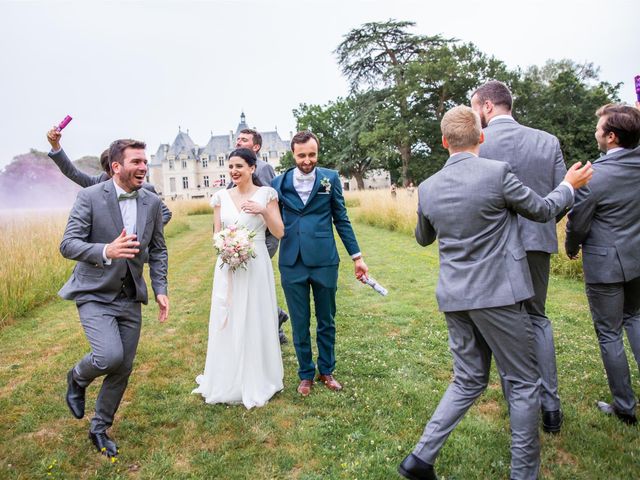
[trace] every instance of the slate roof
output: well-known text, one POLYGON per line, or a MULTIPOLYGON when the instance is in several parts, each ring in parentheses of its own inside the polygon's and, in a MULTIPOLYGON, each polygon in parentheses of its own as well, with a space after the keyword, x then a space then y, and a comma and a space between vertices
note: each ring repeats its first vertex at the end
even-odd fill
POLYGON ((196 145, 187 133, 180 131, 179 132, 169 150, 166 155, 173 155, 177 156, 183 154, 192 159, 196 158, 197 154, 198 154, 196 145))
POLYGON ((160 144, 157 151, 155 155, 150 163, 150 165, 160 165, 166 158, 166 154, 169 149, 169 144, 160 144))
MULTIPOLYGON (((166 161, 167 156, 172 155, 178 156, 182 154, 186 155, 188 159, 196 159, 204 154, 213 158, 221 154, 228 154, 235 146, 235 136, 243 129, 250 128, 246 122, 246 117, 243 111, 234 137, 230 139, 230 135, 212 135, 205 146, 199 148, 190 137, 189 134, 180 130, 179 131, 174 141, 170 146, 166 144, 161 144, 152 164, 159 164, 166 161)), ((260 132, 263 140, 261 153, 272 151, 287 151, 289 148, 289 143, 282 140, 278 132, 274 131, 260 132)))
POLYGON ((223 153, 225 154, 232 150, 234 146, 231 144, 229 135, 222 135, 214 136, 212 135, 209 140, 206 146, 202 149, 201 154, 206 154, 212 157, 216 156, 223 153))

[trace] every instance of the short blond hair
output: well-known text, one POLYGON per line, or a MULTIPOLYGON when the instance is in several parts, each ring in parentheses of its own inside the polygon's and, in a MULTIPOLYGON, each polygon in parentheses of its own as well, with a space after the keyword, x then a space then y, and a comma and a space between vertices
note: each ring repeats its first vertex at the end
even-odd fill
POLYGON ((453 108, 446 112, 441 121, 441 130, 443 137, 445 137, 450 147, 457 148, 462 148, 475 146, 479 143, 482 130, 480 118, 470 107, 461 105, 453 108))

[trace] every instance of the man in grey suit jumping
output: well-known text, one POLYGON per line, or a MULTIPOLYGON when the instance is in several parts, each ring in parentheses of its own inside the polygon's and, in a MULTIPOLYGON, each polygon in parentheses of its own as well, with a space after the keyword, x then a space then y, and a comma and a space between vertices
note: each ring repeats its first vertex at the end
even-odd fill
POLYGON ((539 374, 535 365, 532 328, 522 302, 534 294, 524 248, 518 232, 517 213, 538 222, 545 222, 569 208, 573 202, 573 190, 585 184, 591 176, 590 163, 578 170, 579 165, 572 167, 561 184, 544 198, 522 184, 507 163, 477 157, 483 138, 479 116, 470 107, 458 106, 447 112, 441 122, 442 142, 451 155, 443 169, 419 185, 418 221, 415 234, 418 244, 425 246, 439 240, 440 272, 436 294, 440 310, 444 312, 449 332, 449 344, 453 359, 453 379, 427 425, 419 442, 398 468, 400 474, 410 479, 436 479, 433 464, 446 439, 488 383, 492 354, 510 386, 511 468, 511 479, 536 479, 538 474, 540 449, 537 424, 540 406, 539 374))
POLYGON ((629 366, 623 345, 623 327, 626 331, 630 346, 640 370, 640 197, 638 190, 640 183, 640 111, 630 106, 608 104, 597 111, 598 119, 595 136, 599 149, 606 154, 593 162, 594 178, 589 187, 578 192, 573 209, 569 212, 565 248, 569 257, 575 259, 582 247, 583 267, 587 296, 613 401, 610 405, 600 400, 597 405, 603 413, 612 414, 627 424, 636 424, 636 398, 631 383, 629 366))
POLYGON ((91 421, 89 436, 97 450, 110 457, 115 457, 118 452, 116 444, 107 435, 127 385, 138 343, 141 326, 141 303, 148 303, 147 289, 143 276, 143 265, 148 260, 152 286, 159 309, 159 322, 167 321, 169 307, 167 284, 168 255, 164 240, 160 198, 141 189, 147 170, 147 162, 144 143, 132 140, 117 140, 109 147, 113 179, 81 190, 72 209, 60 247, 62 255, 77 262, 72 275, 58 293, 63 298, 76 301, 81 324, 92 350, 68 372, 66 402, 75 418, 83 418, 85 410, 85 389, 99 376, 105 376, 95 404, 95 414, 91 421))
MULTIPOLYGON (((515 121, 511 115, 512 105, 512 96, 507 86, 500 81, 489 81, 477 89, 471 97, 471 106, 480 117, 486 139, 480 148, 480 156, 509 163, 513 172, 523 184, 542 196, 547 195, 560 184, 566 172, 566 168, 558 139, 549 133, 524 126, 515 121)), ((523 303, 533 325, 535 354, 541 379, 542 427, 546 433, 559 433, 563 420, 558 389, 556 357, 552 326, 545 310, 549 278, 551 253, 558 253, 558 244, 555 218, 543 223, 531 221, 520 215, 517 220, 521 238, 527 255, 527 261, 533 282, 534 296, 523 303)), ((503 382, 505 396, 509 395, 508 384, 503 382)))

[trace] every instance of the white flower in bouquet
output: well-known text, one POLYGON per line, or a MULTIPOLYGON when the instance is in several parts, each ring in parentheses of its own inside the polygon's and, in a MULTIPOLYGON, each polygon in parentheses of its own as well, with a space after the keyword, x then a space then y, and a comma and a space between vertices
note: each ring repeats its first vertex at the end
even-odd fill
POLYGON ((222 265, 227 264, 234 273, 238 268, 242 268, 246 269, 250 259, 256 257, 253 240, 255 233, 241 226, 232 225, 224 229, 214 235, 214 247, 222 261, 222 265))

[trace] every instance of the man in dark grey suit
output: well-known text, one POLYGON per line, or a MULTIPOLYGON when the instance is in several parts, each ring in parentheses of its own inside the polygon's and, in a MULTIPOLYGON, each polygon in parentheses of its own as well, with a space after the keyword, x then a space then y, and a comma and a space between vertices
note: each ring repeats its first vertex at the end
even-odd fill
MULTIPOLYGON (((70 160, 60 145, 61 133, 55 126, 47 134, 47 139, 52 148, 48 155, 54 162, 65 176, 77 184, 84 188, 109 180, 111 177, 111 171, 109 157, 109 148, 101 154, 100 161, 103 172, 97 175, 92 176, 85 173, 76 168, 70 160)), ((163 201, 161 204, 163 224, 166 225, 172 217, 172 213, 163 201)), ((158 195, 153 185, 147 182, 143 182, 142 188, 158 195)))
POLYGON ((153 291, 160 310, 159 319, 163 323, 168 317, 167 277, 168 259, 163 233, 160 198, 141 189, 147 170, 147 162, 144 143, 131 140, 117 140, 109 147, 113 179, 81 190, 72 209, 60 248, 63 257, 78 261, 71 276, 58 293, 63 298, 76 301, 81 324, 92 350, 68 372, 66 401, 74 417, 83 418, 85 410, 85 389, 97 377, 105 375, 96 403, 94 416, 91 421, 89 437, 97 449, 111 458, 118 454, 117 445, 108 437, 106 431, 112 425, 116 411, 126 388, 133 364, 141 329, 141 303, 148 303, 147 289, 143 276, 143 264, 148 261, 153 291))
MULTIPOLYGON (((547 195, 560 184, 566 172, 566 168, 558 139, 551 134, 521 125, 511 117, 512 96, 507 86, 501 82, 491 81, 478 88, 471 97, 471 106, 480 117, 486 139, 480 148, 480 156, 509 163, 513 172, 523 184, 542 196, 547 195)), ((533 282, 534 296, 523 303, 533 325, 535 353, 541 379, 542 426, 546 433, 559 433, 563 420, 558 389, 556 357, 552 326, 546 314, 545 306, 548 288, 551 254, 559 252, 555 218, 543 223, 531 221, 519 215, 517 221, 522 242, 527 253, 527 261, 533 282)), ((508 384, 503 382, 505 396, 509 395, 508 384)))
POLYGON ((573 202, 573 189, 584 185, 591 175, 590 165, 572 167, 561 184, 544 198, 522 184, 507 163, 477 157, 483 137, 479 116, 466 106, 458 106, 447 112, 441 122, 443 144, 451 155, 443 169, 419 185, 418 221, 415 234, 418 243, 425 246, 439 240, 440 271, 436 294, 440 310, 444 312, 449 332, 449 345, 454 360, 452 381, 413 451, 399 466, 399 473, 409 479, 436 479, 433 464, 445 440, 487 385, 492 353, 510 385, 509 405, 512 440, 511 479, 536 479, 539 467, 538 417, 540 408, 539 375, 535 364, 532 326, 522 303, 534 294, 524 249, 518 231, 517 214, 544 223, 567 209, 573 202))
POLYGON ((623 344, 623 326, 626 331, 630 345, 640 370, 640 196, 638 190, 640 183, 640 111, 630 106, 608 105, 596 112, 599 117, 595 135, 599 148, 606 154, 593 162, 594 177, 588 188, 577 192, 575 205, 568 215, 567 231, 565 248, 569 257, 575 259, 582 247, 583 267, 587 296, 613 401, 610 405, 600 401, 597 406, 606 414, 613 414, 625 423, 636 424, 636 397, 631 385, 630 372, 623 344))
MULTIPOLYGON (((246 148, 251 150, 255 153, 257 160, 254 176, 259 182, 260 186, 271 186, 271 181, 276 177, 274 168, 267 162, 261 160, 259 155, 262 145, 262 136, 256 130, 247 128, 240 131, 236 140, 236 148, 246 148)), ((271 259, 276 254, 280 241, 267 230, 265 242, 271 259)), ((279 339, 281 344, 287 343, 287 339, 281 326, 288 320, 289 316, 285 311, 278 307, 279 329, 279 339)), ((236 185, 230 181, 226 188, 232 188, 236 185)))

